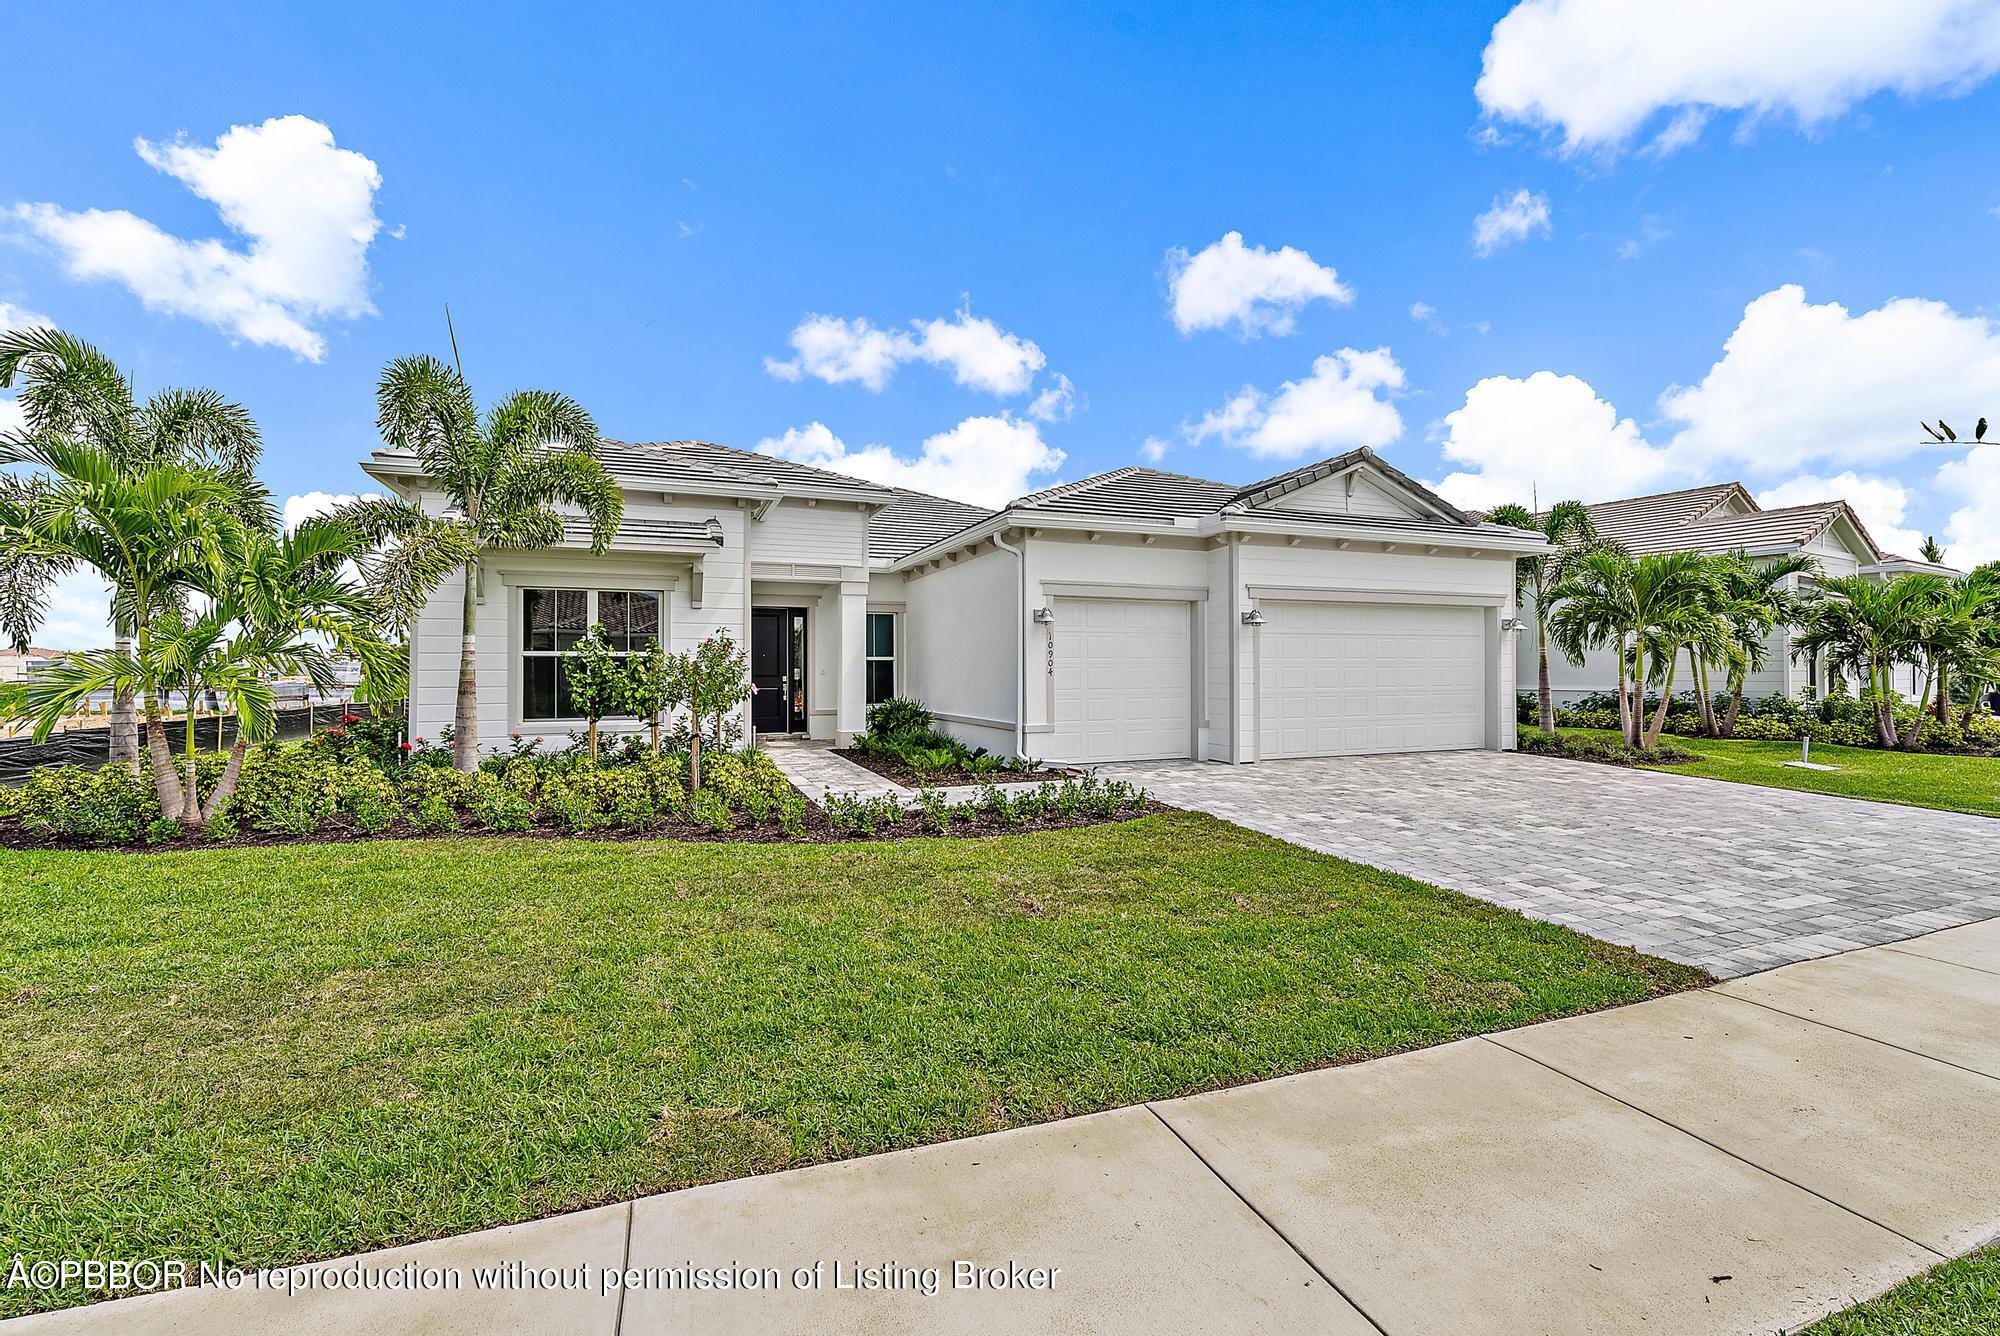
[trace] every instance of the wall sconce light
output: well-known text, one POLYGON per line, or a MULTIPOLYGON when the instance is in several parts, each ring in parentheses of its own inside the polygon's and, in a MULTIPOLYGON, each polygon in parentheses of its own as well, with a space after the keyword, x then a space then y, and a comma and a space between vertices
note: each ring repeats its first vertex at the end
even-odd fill
POLYGON ((1503 618, 1500 624, 1500 629, 1504 632, 1511 632, 1521 630, 1522 622, 1518 617, 1503 618))
POLYGON ((1056 622, 1056 615, 1051 607, 1042 607, 1032 610, 1032 621, 1036 624, 1050 625, 1056 622))
POLYGON ((1258 609, 1252 609, 1241 614, 1241 623, 1246 626, 1255 627, 1260 627, 1266 624, 1266 616, 1258 609))

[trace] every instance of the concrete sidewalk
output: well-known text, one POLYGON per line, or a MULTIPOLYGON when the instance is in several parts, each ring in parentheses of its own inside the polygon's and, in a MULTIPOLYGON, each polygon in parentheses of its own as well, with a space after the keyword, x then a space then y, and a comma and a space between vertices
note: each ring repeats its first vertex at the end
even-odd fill
POLYGON ((307 1269, 314 1276, 417 1263, 463 1279, 458 1291, 262 1293, 187 1290, 24 1319, 8 1332, 399 1333, 1059 1332, 1600 1333, 1753 1333, 1791 1330, 2000 1233, 2000 920, 1741 978, 1713 989, 1343 1067, 958 1142, 705 1187, 307 1269), (549 1273, 479 1290, 476 1268, 514 1259, 549 1273), (670 1288, 694 1267, 729 1278, 733 1288, 670 1288))

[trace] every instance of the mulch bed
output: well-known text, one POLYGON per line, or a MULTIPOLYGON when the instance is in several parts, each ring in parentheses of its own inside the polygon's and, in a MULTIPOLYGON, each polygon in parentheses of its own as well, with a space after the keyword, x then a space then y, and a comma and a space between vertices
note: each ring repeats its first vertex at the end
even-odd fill
POLYGON ((1009 770, 978 772, 957 769, 926 772, 917 770, 894 760, 872 756, 851 748, 835 748, 834 754, 893 782, 909 788, 975 786, 991 783, 1002 785, 1081 777, 1085 772, 1076 768, 1050 767, 1031 771, 1009 770))

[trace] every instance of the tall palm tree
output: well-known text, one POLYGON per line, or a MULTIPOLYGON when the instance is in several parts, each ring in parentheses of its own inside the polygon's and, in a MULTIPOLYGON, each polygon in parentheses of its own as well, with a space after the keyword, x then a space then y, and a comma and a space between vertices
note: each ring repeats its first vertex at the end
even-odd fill
POLYGON ((1560 582, 1578 556, 1599 544, 1590 510, 1581 501, 1569 500, 1556 503, 1546 514, 1538 515, 1516 502, 1494 508, 1486 517, 1493 523, 1541 533, 1551 543, 1548 551, 1516 558, 1516 605, 1532 599, 1536 621, 1539 723, 1543 733, 1554 734, 1555 720, 1550 677, 1549 642, 1544 622, 1550 589, 1560 582))
POLYGON ((1969 582, 1976 582, 1990 592, 1978 612, 1974 630, 1975 646, 1981 653, 1960 672, 1964 680, 1965 702, 1960 718, 1961 728, 1969 723, 1979 708, 1983 691, 2000 677, 2000 560, 1978 566, 1964 578, 1969 582))
MULTIPOLYGON (((32 462, 33 442, 64 442, 91 447, 119 471, 136 477, 157 464, 212 472, 236 493, 218 503, 240 511, 251 522, 261 522, 269 507, 269 497, 253 475, 262 449, 258 429, 246 410, 210 389, 164 389, 139 403, 129 379, 105 353, 87 342, 50 327, 0 333, 0 388, 15 388, 26 430, 0 434, 0 463, 32 462)), ((80 555, 0 543, 0 632, 18 648, 26 646, 45 613, 49 591, 57 579, 90 562, 80 555)), ((98 574, 114 587, 114 608, 123 603, 126 615, 114 611, 113 630, 118 647, 127 653, 151 606, 120 587, 121 574, 98 567, 98 574)), ((136 765, 138 730, 133 696, 120 691, 114 698, 111 720, 111 760, 136 765)), ((0 474, 0 498, 17 507, 34 508, 47 480, 0 474)))
POLYGON ((1883 584, 1857 576, 1830 577, 1819 581, 1812 594, 1799 603, 1795 616, 1801 629, 1793 642, 1793 656, 1819 655, 1825 658, 1833 670, 1865 681, 1873 708, 1879 745, 1892 748, 1901 745, 1894 713, 1893 667, 1918 660, 1922 652, 1920 641, 1930 609, 1938 600, 1946 582, 1937 575, 1913 572, 1883 584))
POLYGON ((382 633, 384 607, 350 571, 365 542, 343 525, 315 520, 288 534, 256 529, 211 511, 218 556, 185 605, 170 606, 147 621, 130 651, 88 652, 69 656, 22 687, 18 694, 40 740, 94 691, 128 690, 146 700, 147 743, 160 810, 189 830, 199 830, 228 805, 249 747, 274 735, 277 721, 272 677, 302 675, 323 691, 336 685, 335 657, 345 655, 363 663, 363 692, 374 695, 400 690, 405 659, 382 633), (224 700, 238 720, 238 735, 214 790, 203 800, 197 780, 193 709, 196 701, 210 692, 224 700), (177 694, 188 703, 182 773, 177 776, 159 709, 177 694))
POLYGON ((569 396, 538 390, 513 391, 481 416, 460 371, 429 355, 400 358, 385 369, 377 388, 378 428, 388 444, 414 452, 433 485, 450 500, 447 512, 436 516, 400 498, 357 502, 335 512, 333 517, 380 546, 375 568, 402 616, 421 606, 444 573, 456 568, 463 577, 460 661, 454 722, 454 762, 462 770, 476 770, 478 757, 476 643, 477 580, 480 553, 492 548, 533 548, 557 545, 565 536, 559 505, 579 509, 591 526, 593 552, 608 547, 622 512, 621 489, 596 456, 598 435, 591 416, 569 396))
POLYGON ((1637 619, 1632 586, 1633 559, 1621 550, 1605 548, 1583 553, 1571 564, 1563 579, 1549 590, 1542 621, 1550 641, 1574 663, 1581 664, 1589 651, 1610 648, 1615 656, 1620 732, 1629 743, 1633 737, 1633 710, 1627 688, 1630 663, 1629 640, 1637 619))

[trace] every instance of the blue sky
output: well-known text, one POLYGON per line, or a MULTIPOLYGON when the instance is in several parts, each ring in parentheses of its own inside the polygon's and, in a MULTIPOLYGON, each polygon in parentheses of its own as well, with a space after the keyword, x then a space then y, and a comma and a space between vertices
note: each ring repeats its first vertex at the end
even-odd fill
MULTIPOLYGON (((1240 480, 1363 443, 1460 501, 1618 495, 1734 477, 1781 503, 1845 493, 1889 547, 1935 532, 1961 560, 2000 557, 2000 449, 1920 449, 1916 418, 1999 416, 2000 2, 1972 0, 1645 4, 1534 0, 1521 4, 810 6, 483 7, 475 23, 423 6, 16 8, 0 110, 16 130, 0 163, 0 319, 46 318, 104 345, 141 384, 211 384, 248 405, 266 432, 268 481, 279 496, 364 491, 375 374, 396 354, 447 351, 442 310, 451 302, 469 375, 484 397, 532 384, 575 394, 614 438, 705 437, 985 501, 1133 462, 1240 480)), ((51 623, 54 640, 95 640, 88 591, 74 589, 51 623)))

